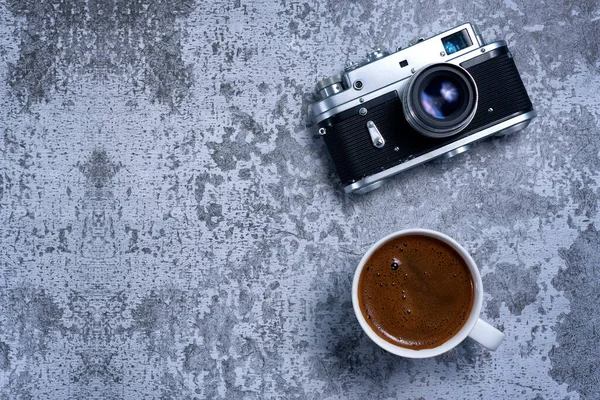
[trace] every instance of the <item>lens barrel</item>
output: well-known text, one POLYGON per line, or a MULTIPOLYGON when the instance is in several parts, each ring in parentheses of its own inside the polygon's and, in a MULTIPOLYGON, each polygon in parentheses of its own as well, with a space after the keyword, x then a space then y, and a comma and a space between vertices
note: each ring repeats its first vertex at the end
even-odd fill
POLYGON ((413 75, 405 87, 402 97, 403 107, 405 118, 414 129, 423 135, 434 138, 445 138, 461 132, 472 120, 476 112, 478 100, 478 93, 476 83, 470 74, 462 67, 451 64, 433 64, 423 68, 413 75))

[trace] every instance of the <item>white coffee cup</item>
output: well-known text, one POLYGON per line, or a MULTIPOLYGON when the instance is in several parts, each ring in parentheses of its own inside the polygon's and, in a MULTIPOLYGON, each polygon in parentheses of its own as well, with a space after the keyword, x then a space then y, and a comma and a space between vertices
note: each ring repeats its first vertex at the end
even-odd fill
POLYGON ((352 289, 352 298, 355 314, 362 328, 371 339, 382 348, 396 355, 411 358, 424 358, 436 356, 446 352, 454 348, 468 336, 491 350, 496 350, 504 339, 504 334, 486 322, 479 318, 482 306, 483 294, 481 275, 473 259, 463 247, 453 239, 439 232, 425 229, 407 229, 390 234, 372 245, 362 258, 355 272, 352 289), (362 271, 372 254, 383 245, 393 239, 408 235, 421 235, 435 238, 447 244, 457 251, 466 263, 472 275, 474 286, 474 302, 469 316, 465 324, 457 333, 444 343, 434 348, 416 350, 396 345, 389 342, 380 337, 370 326, 365 319, 359 306, 358 289, 359 279, 362 271))

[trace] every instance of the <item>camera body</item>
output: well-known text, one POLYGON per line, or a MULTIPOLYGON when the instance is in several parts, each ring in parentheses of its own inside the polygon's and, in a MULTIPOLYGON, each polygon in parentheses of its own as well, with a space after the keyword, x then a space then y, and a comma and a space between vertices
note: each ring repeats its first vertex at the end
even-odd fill
POLYGON ((506 42, 501 40, 486 45, 475 27, 467 23, 425 40, 421 39, 391 54, 378 49, 369 53, 363 63, 350 63, 344 73, 324 79, 317 84, 317 92, 321 99, 313 105, 314 119, 330 153, 345 191, 349 193, 365 193, 379 187, 389 178, 407 169, 442 156, 451 157, 467 150, 472 143, 488 137, 509 134, 525 128, 536 115, 506 42))

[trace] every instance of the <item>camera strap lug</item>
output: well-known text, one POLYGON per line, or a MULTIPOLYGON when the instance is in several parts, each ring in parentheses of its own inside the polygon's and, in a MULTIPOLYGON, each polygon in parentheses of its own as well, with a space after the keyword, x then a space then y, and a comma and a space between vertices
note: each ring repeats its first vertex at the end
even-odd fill
POLYGON ((381 148, 385 145, 385 141, 383 137, 377 127, 373 121, 368 121, 366 125, 372 141, 373 145, 377 148, 381 148))

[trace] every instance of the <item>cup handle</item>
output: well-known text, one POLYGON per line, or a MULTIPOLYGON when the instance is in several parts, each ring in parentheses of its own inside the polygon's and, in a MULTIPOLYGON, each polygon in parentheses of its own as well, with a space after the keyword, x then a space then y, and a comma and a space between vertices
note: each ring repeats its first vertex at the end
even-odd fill
POLYGON ((503 340, 505 336, 502 332, 492 326, 488 323, 479 318, 476 323, 474 327, 468 335, 471 338, 478 342, 482 345, 491 350, 496 350, 499 346, 503 340))

